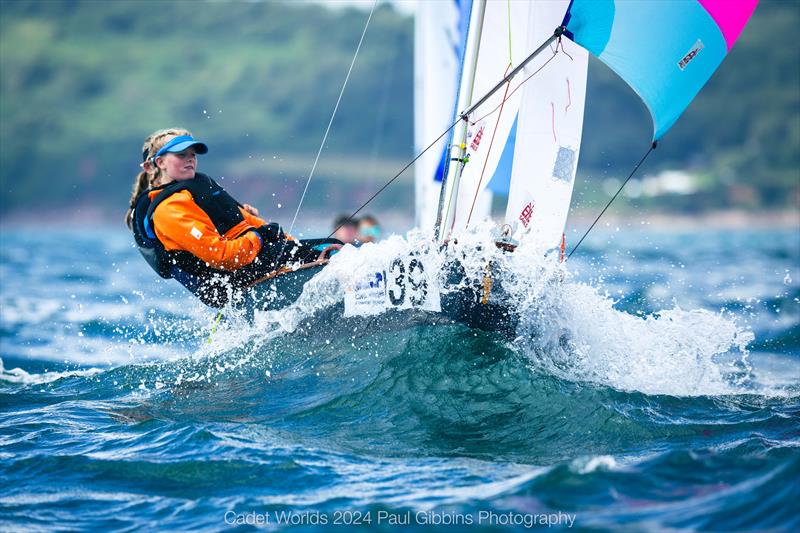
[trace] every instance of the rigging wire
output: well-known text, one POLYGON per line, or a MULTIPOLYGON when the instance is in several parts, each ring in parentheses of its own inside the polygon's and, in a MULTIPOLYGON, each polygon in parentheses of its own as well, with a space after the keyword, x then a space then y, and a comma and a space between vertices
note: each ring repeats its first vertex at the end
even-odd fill
POLYGON ((297 219, 300 210, 312 179, 321 154, 324 148, 333 122, 337 112, 343 95, 368 28, 378 0, 373 0, 373 4, 363 30, 339 94, 321 143, 310 172, 302 194, 290 226, 288 234, 291 234, 297 219))
POLYGON ((513 65, 512 43, 511 26, 512 26, 511 19, 511 0, 507 0, 507 11, 508 37, 509 65, 513 65))
MULTIPOLYGON (((508 92, 510 85, 510 80, 507 86, 506 93, 500 103, 491 111, 474 121, 470 122, 472 125, 476 124, 490 116, 499 110, 501 115, 505 103, 511 98, 514 93, 535 75, 545 68, 555 57, 559 52, 559 45, 561 49, 572 61, 574 59, 564 51, 560 36, 559 35, 554 51, 551 47, 552 55, 541 66, 522 81, 512 90, 508 92)), ((487 155, 476 190, 467 220, 467 226, 471 219, 478 196, 482 191, 481 186, 488 161, 487 155)), ((489 148, 490 152, 497 130, 495 126, 489 148)), ((509 55, 511 55, 511 42, 509 37, 509 55)), ((500 119, 498 114, 498 124, 500 119)))
POLYGON ((464 117, 459 116, 456 120, 425 148, 410 161, 390 179, 375 193, 367 200, 343 222, 332 231, 328 236, 328 238, 332 237, 336 232, 355 216, 374 199, 398 178, 423 155, 435 145, 459 123, 464 117))
MULTIPOLYGON (((551 47, 552 55, 541 66, 522 81, 512 90, 509 93, 510 83, 510 79, 506 88, 506 93, 499 104, 491 111, 479 118, 470 122, 471 126, 477 124, 500 110, 497 121, 499 125, 500 116, 505 103, 512 97, 514 93, 535 75, 545 68, 555 57, 559 52, 559 44, 563 52, 563 44, 561 44, 561 37, 559 36, 554 51, 551 47)), ((481 173, 467 220, 466 224, 469 225, 478 197, 482 190, 481 185, 483 181, 487 162, 488 164, 488 154, 487 158, 484 162, 484 167, 481 173)), ((495 126, 489 146, 490 153, 498 127, 495 126)), ((511 54, 510 48, 511 44, 509 39, 509 54, 511 54)), ((564 53, 572 60, 571 55, 564 53)), ((455 218, 452 224, 455 225, 455 218)), ((509 63, 509 67, 514 63, 509 63)))
MULTIPOLYGON (((555 31, 553 36, 511 73, 477 103, 467 111, 463 113, 446 129, 426 147, 403 167, 344 221, 329 234, 328 239, 332 236, 397 179, 412 165, 456 126, 462 119, 473 125, 502 109, 505 103, 516 91, 548 65, 556 56, 559 52, 559 46, 570 60, 574 59, 563 49, 561 38, 564 28, 559 26, 555 31), (540 67, 526 78, 516 87, 504 96, 501 102, 494 109, 473 122, 469 120, 469 115, 477 109, 485 100, 506 82, 510 88, 510 79, 530 61, 542 47, 549 45, 556 38, 557 42, 552 54, 540 67)), ((319 149, 291 224, 289 234, 292 231, 332 125, 335 116, 373 14, 378 0, 374 0, 372 7, 352 60, 319 149)), ((654 141, 619 188, 567 256, 567 260, 574 254, 602 216, 614 201, 647 158, 657 146, 657 141, 654 141)))
POLYGON ((648 150, 634 167, 629 175, 609 201, 584 234, 579 241, 567 256, 568 260, 578 248, 593 228, 609 207, 615 200, 628 182, 638 170, 650 154, 657 146, 657 141, 654 141, 648 150))

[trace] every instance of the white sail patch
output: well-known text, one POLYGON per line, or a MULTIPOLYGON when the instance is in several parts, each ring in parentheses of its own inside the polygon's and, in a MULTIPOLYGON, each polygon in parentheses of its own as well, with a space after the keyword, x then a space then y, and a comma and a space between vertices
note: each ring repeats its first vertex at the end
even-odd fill
MULTIPOLYGON (((505 217, 506 225, 520 229, 546 249, 559 246, 564 230, 578 162, 582 131, 588 60, 588 53, 568 39, 558 39, 529 62, 515 78, 485 99, 480 107, 471 112, 469 125, 459 125, 453 148, 457 163, 450 164, 446 201, 443 207, 444 230, 439 238, 458 236, 482 220, 480 196, 492 190, 508 195, 505 217)), ((459 91, 458 110, 468 109, 533 52, 554 35, 554 31, 562 22, 570 0, 554 0, 546 2, 477 2, 471 19, 464 62, 465 71, 459 91)))
POLYGON ((574 176, 574 170, 577 165, 577 154, 576 150, 564 146, 560 146, 557 153, 555 163, 552 174, 552 177, 565 182, 570 183, 574 176))
POLYGON ((482 120, 476 124, 470 126, 467 136, 469 147, 472 152, 476 152, 479 150, 484 133, 485 132, 486 122, 485 120, 482 120))

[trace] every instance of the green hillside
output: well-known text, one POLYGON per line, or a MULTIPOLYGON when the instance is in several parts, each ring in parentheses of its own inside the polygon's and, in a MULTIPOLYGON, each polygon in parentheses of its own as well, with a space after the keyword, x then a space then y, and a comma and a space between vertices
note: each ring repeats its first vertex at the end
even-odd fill
MULTIPOLYGON (((311 3, 123 0, 46 1, 2 0, 0 11, 0 214, 31 208, 97 203, 110 211, 122 211, 139 161, 141 141, 151 130, 174 125, 183 125, 208 142, 213 150, 201 163, 206 171, 229 178, 229 187, 263 200, 277 190, 288 202, 299 197, 365 21, 366 12, 353 9, 330 9, 311 3)), ((729 58, 664 141, 648 168, 687 168, 707 176, 709 194, 693 199, 697 207, 725 204, 727 187, 738 182, 754 189, 750 207, 797 205, 800 171, 800 48, 793 44, 792 31, 800 25, 800 2, 762 1, 729 58)), ((322 159, 310 206, 328 205, 337 210, 355 206, 413 155, 413 20, 383 5, 375 13, 322 159)), ((627 170, 647 146, 651 125, 643 105, 608 69, 595 62, 591 67, 580 175, 590 181, 627 170)), ((411 203, 408 179, 396 190, 411 203)))

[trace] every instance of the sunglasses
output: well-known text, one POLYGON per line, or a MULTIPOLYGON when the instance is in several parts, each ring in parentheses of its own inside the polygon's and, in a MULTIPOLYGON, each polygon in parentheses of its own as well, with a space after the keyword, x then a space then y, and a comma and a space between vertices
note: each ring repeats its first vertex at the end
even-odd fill
POLYGON ((380 227, 376 226, 372 226, 359 231, 360 233, 365 236, 372 237, 379 237, 381 233, 381 231, 380 227))

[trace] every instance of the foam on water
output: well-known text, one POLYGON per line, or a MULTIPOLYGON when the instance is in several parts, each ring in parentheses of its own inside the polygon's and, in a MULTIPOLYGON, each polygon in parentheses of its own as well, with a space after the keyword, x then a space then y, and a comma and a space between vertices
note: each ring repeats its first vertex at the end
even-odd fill
POLYGON ((445 257, 432 246, 429 236, 418 232, 411 232, 407 237, 393 236, 379 243, 368 243, 358 248, 348 245, 333 257, 326 268, 306 284, 302 294, 296 303, 283 310, 263 313, 258 319, 261 324, 278 323, 286 332, 292 332, 301 321, 322 310, 341 303, 346 289, 351 286, 354 280, 385 269, 388 263, 395 257, 403 257, 415 254, 422 259, 430 271, 441 272, 445 257))
MULTIPOLYGON (((523 239, 514 254, 503 253, 494 246, 495 236, 487 223, 443 248, 431 244, 431 235, 417 231, 358 248, 347 246, 334 256, 327 267, 307 283, 299 301, 280 311, 259 312, 251 322, 233 310, 225 310, 226 320, 210 335, 214 312, 199 305, 185 306, 186 296, 173 300, 172 294, 112 293, 98 301, 81 298, 64 300, 41 295, 6 297, 0 316, 20 339, 31 339, 6 355, 58 361, 62 352, 70 362, 84 365, 145 363, 149 361, 185 359, 187 372, 178 375, 177 380, 207 379, 242 367, 255 360, 269 373, 271 352, 262 346, 281 335, 292 335, 302 322, 329 311, 327 335, 360 335, 365 333, 336 330, 344 292, 359 277, 385 268, 396 257, 420 256, 429 272, 438 272, 437 283, 443 288, 448 263, 458 261, 466 273, 463 284, 479 284, 491 261, 493 278, 507 290, 510 304, 521 318, 511 348, 529 359, 532 369, 570 381, 593 383, 624 391, 687 396, 752 393, 779 394, 787 384, 755 380, 748 361, 747 345, 755 338, 747 328, 748 312, 713 312, 701 309, 687 310, 678 306, 636 315, 619 309, 600 278, 593 286, 572 280, 572 262, 560 264, 557 258, 523 239), (34 340, 45 334, 51 341, 40 345, 34 340)), ((776 316, 776 320, 790 320, 791 312, 776 316)), ((394 321, 389 311, 383 324, 394 321)), ((182 290, 170 284, 163 289, 182 290)), ((780 278, 785 286, 786 272, 780 278)))
POLYGON ((614 301, 594 288, 580 283, 566 283, 547 293, 539 303, 540 308, 523 310, 522 331, 533 330, 535 335, 518 339, 520 345, 537 365, 565 379, 594 382, 622 390, 681 396, 751 393, 744 386, 748 376, 747 345, 754 338, 752 333, 738 326, 733 318, 703 310, 683 310, 677 307, 642 316, 636 316, 614 308, 614 301), (723 355, 737 355, 733 362, 723 355))

